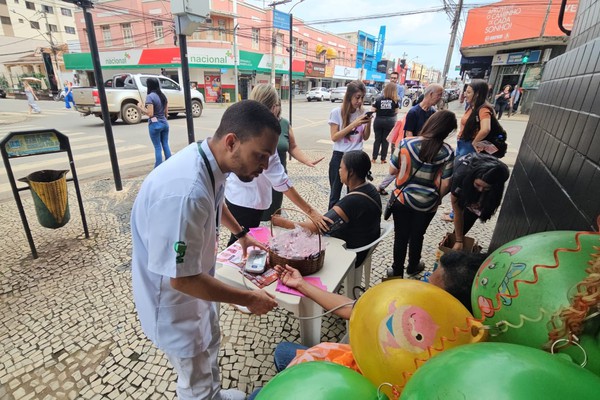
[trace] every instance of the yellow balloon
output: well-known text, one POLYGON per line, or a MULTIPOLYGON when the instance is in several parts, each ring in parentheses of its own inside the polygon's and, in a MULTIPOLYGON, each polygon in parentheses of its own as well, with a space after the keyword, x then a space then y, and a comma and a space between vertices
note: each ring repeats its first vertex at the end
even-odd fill
POLYGON ((429 283, 414 280, 396 279, 386 281, 366 291, 355 304, 350 320, 350 343, 354 357, 362 373, 376 386, 385 383, 390 383, 395 390, 384 389, 390 398, 396 397, 393 392, 400 393, 405 384, 418 367, 439 352, 464 344, 482 341, 486 335, 482 326, 458 300, 445 291, 429 283))

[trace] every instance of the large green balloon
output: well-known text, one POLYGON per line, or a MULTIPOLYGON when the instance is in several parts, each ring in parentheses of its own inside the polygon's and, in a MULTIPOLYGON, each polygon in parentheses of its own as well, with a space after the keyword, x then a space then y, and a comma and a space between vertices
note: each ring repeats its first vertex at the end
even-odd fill
POLYGON ((275 400, 279 399, 292 400, 332 400, 345 399, 370 400, 387 399, 386 395, 377 396, 377 389, 369 380, 358 373, 344 366, 328 362, 308 362, 296 365, 286 369, 274 377, 259 393, 255 400, 275 400))
POLYGON ((483 399, 504 400, 563 400, 568 399, 587 400, 597 399, 600 394, 600 378, 588 371, 556 355, 552 355, 541 350, 507 343, 479 343, 462 346, 440 353, 420 367, 406 385, 402 393, 401 400, 430 400, 434 399, 455 400, 479 400, 483 399))
POLYGON ((512 343, 541 348, 548 342, 551 316, 570 304, 570 298, 575 292, 575 286, 587 276, 586 270, 593 255, 596 251, 593 246, 600 246, 600 232, 553 231, 529 235, 512 241, 500 247, 489 256, 481 267, 473 283, 472 296, 473 313, 476 318, 484 318, 483 324, 495 327, 498 323, 503 329, 495 336, 491 336, 489 340, 512 343))

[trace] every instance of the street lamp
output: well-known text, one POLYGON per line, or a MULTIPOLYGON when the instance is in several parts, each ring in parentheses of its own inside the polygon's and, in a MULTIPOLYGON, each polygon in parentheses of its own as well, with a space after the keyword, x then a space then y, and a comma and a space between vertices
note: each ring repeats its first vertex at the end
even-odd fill
MULTIPOLYGON (((58 62, 56 47, 53 39, 52 32, 48 23, 48 18, 46 12, 35 12, 34 16, 39 13, 45 19, 47 31, 48 39, 44 35, 39 28, 35 28, 31 25, 32 21, 30 20, 22 14, 11 8, 11 12, 20 16, 29 22, 33 29, 36 29, 43 36, 46 41, 50 44, 52 53, 54 56, 54 60, 56 69, 55 74, 55 82, 57 89, 55 93, 53 90, 53 96, 57 95, 60 90, 60 84, 61 80, 60 73, 60 68, 58 62)), ((51 85, 52 87, 52 81, 53 80, 49 79, 51 85)))

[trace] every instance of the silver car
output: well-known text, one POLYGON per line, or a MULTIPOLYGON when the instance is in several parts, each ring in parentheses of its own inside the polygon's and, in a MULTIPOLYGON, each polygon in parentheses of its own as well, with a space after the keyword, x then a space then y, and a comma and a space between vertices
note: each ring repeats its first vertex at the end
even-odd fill
POLYGON ((366 92, 363 103, 373 105, 380 93, 376 88, 370 86, 366 86, 366 92))
POLYGON ((333 102, 338 101, 343 102, 347 89, 346 85, 341 87, 338 87, 331 90, 330 97, 330 101, 333 102))
POLYGON ((306 95, 307 101, 309 102, 313 100, 321 101, 330 99, 330 93, 328 88, 322 87, 318 87, 311 89, 306 95))

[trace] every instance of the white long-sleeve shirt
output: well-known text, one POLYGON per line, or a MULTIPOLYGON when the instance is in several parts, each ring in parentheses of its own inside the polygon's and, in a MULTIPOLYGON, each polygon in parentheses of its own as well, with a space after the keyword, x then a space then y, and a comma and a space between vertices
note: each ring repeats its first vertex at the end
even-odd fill
POLYGON ((265 210, 270 207, 272 200, 272 193, 271 188, 279 192, 284 192, 288 190, 293 186, 292 182, 286 173, 277 152, 270 157, 268 167, 257 177, 250 182, 243 182, 233 173, 227 178, 225 192, 225 197, 229 202, 238 206, 260 210, 265 210))

